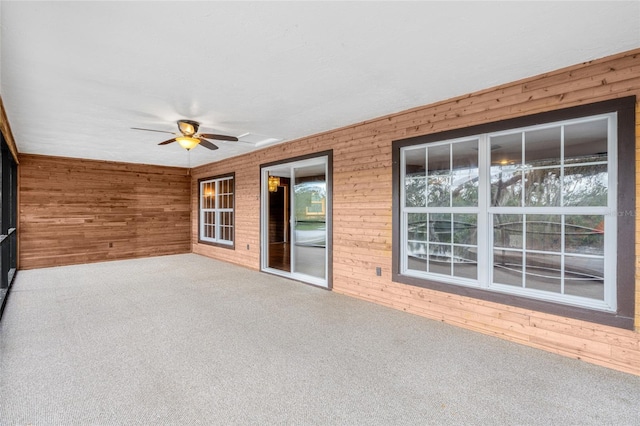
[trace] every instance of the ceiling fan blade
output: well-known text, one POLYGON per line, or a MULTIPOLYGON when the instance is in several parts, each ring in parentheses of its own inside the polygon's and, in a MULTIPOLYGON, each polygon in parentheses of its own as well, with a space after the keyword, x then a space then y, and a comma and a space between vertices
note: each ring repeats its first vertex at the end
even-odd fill
POLYGON ((176 138, 172 138, 172 139, 167 140, 159 143, 158 145, 165 145, 176 141, 176 138))
POLYGON ((213 150, 217 150, 218 148, 216 145, 207 140, 201 137, 199 138, 200 142, 200 145, 208 149, 213 150))
POLYGON ((224 135, 214 134, 201 134, 198 136, 203 137, 209 139, 221 140, 230 141, 238 141, 238 138, 236 137, 224 135))
POLYGON ((141 128, 133 127, 130 129, 146 131, 156 132, 165 133, 174 134, 174 132, 165 131, 150 129, 141 128))

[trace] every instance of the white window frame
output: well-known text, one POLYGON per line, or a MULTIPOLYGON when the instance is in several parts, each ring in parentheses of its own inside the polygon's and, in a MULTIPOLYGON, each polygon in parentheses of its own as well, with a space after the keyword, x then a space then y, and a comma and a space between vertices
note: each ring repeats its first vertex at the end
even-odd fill
MULTIPOLYGON (((617 113, 607 113, 567 120, 558 121, 532 126, 514 128, 502 131, 469 136, 417 145, 411 145, 400 148, 400 274, 412 277, 485 290, 602 311, 615 312, 617 308, 616 268, 617 246, 617 113), (600 207, 591 206, 587 207, 493 207, 489 205, 491 173, 490 156, 490 138, 503 134, 528 131, 599 120, 604 118, 608 120, 607 191, 607 205, 600 207), (604 216, 604 296, 602 300, 493 283, 493 218, 495 214, 528 214, 591 214, 604 216), (479 174, 478 179, 478 205, 473 207, 405 207, 405 195, 406 151, 442 145, 450 145, 475 139, 479 140, 478 153, 479 174), (477 264, 477 280, 409 269, 408 262, 408 225, 410 213, 470 213, 477 214, 477 264)), ((561 256, 565 255, 563 243, 561 256)), ((564 151, 560 156, 564 159, 564 151)), ((525 254, 527 249, 523 247, 525 254)))
POLYGON ((231 175, 203 180, 199 181, 199 241, 230 246, 234 246, 235 226, 235 176, 231 175), (211 195, 205 194, 205 186, 212 183, 215 187, 213 196, 214 202, 214 207, 205 208, 204 198, 211 195), (232 199, 232 207, 221 207, 220 198, 221 195, 231 195, 232 199), (222 193, 221 188, 221 183, 227 181, 232 181, 233 192, 222 193), (232 221, 232 225, 223 224, 221 218, 223 213, 231 213, 232 221), (206 236, 205 229, 208 226, 213 226, 215 237, 206 236), (213 213, 215 219, 213 224, 208 223, 206 220, 207 213, 213 213), (223 238, 223 227, 230 228, 230 239, 223 238))

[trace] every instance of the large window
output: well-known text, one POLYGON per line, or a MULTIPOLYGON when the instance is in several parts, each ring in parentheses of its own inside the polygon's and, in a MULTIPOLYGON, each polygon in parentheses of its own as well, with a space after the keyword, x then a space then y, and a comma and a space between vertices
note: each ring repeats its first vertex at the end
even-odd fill
POLYGON ((202 242, 221 244, 229 246, 233 246, 234 238, 234 175, 228 175, 226 176, 206 179, 199 182, 199 198, 200 202, 199 215, 199 240, 202 242))
POLYGON ((634 210, 619 210, 618 112, 608 112, 545 123, 399 146, 399 218, 398 275, 448 285, 513 296, 618 315, 620 298, 618 268, 620 238, 634 238, 620 233, 619 216, 633 216, 634 210))

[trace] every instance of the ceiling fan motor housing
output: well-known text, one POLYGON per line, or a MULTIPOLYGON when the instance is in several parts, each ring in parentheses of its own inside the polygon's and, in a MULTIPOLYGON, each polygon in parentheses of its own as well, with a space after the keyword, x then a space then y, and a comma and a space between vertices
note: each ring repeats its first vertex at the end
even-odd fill
POLYGON ((196 133, 197 133, 199 127, 199 123, 195 121, 189 120, 179 120, 177 122, 180 132, 186 136, 192 136, 196 133))

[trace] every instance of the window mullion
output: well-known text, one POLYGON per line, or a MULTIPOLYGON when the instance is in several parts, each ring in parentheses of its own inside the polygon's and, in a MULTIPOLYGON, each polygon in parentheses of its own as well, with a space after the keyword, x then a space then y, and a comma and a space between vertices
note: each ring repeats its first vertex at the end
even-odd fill
POLYGON ((425 153, 425 173, 424 177, 425 181, 424 189, 425 193, 424 195, 425 199, 425 203, 424 206, 428 208, 429 202, 429 197, 428 199, 429 189, 429 167, 428 169, 429 161, 429 157, 428 150, 426 147, 424 151, 425 153))
POLYGON ((489 139, 487 135, 483 135, 479 137, 478 163, 479 167, 478 197, 477 230, 477 245, 478 281, 480 286, 485 288, 489 287, 491 278, 491 269, 490 265, 493 259, 493 253, 491 245, 493 227, 489 225, 491 223, 488 212, 489 202, 491 192, 490 187, 490 156, 489 139))
MULTIPOLYGON (((560 260, 560 294, 565 295, 565 265, 566 257, 565 259, 566 251, 566 233, 565 214, 560 214, 561 222, 561 237, 560 260)), ((564 198, 565 154, 565 127, 564 125, 560 127, 560 204, 561 208, 565 206, 564 198)))
POLYGON ((525 206, 526 196, 526 175, 525 170, 526 166, 525 159, 526 161, 525 154, 525 148, 526 150, 525 141, 525 134, 524 130, 521 134, 521 168, 520 172, 521 176, 521 197, 520 206, 523 207, 525 206))
POLYGON ((221 196, 222 184, 222 180, 216 180, 215 183, 216 190, 215 193, 214 210, 215 220, 215 241, 218 242, 220 241, 221 230, 220 221, 220 203, 219 201, 221 196))
POLYGON ((200 217, 199 224, 199 234, 201 238, 204 237, 205 233, 204 230, 206 225, 205 220, 206 216, 204 212, 204 189, 207 183, 203 181, 204 182, 200 182, 199 203, 199 213, 200 217))
POLYGON ((618 214, 626 215, 629 212, 618 212, 617 187, 617 179, 618 173, 617 160, 618 156, 617 125, 617 120, 614 119, 615 115, 608 118, 608 150, 607 159, 608 165, 607 169, 608 179, 608 188, 607 205, 609 213, 605 214, 604 221, 604 233, 605 277, 605 291, 604 298, 606 303, 613 309, 617 309, 617 292, 616 287, 617 273, 616 262, 607 262, 606 259, 616 259, 618 255, 617 244, 618 214))
MULTIPOLYGON (((526 191, 527 186, 526 181, 527 176, 526 171, 526 132, 522 130, 521 135, 521 202, 520 207, 524 208, 526 205, 527 196, 526 191)), ((522 215, 522 260, 521 283, 521 288, 526 288, 527 284, 527 220, 526 213, 522 215)))
POLYGON ((566 236, 565 215, 561 215, 561 231, 560 268, 560 294, 565 294, 565 261, 566 239, 565 241, 566 236))
POLYGON ((453 202, 453 194, 452 196, 453 188, 452 189, 453 182, 453 143, 449 145, 449 162, 448 181, 447 186, 449 189, 449 208, 451 209, 449 215, 449 228, 450 236, 449 247, 450 253, 449 257, 450 261, 450 276, 454 276, 455 255, 453 242, 454 240, 454 225, 453 202))

